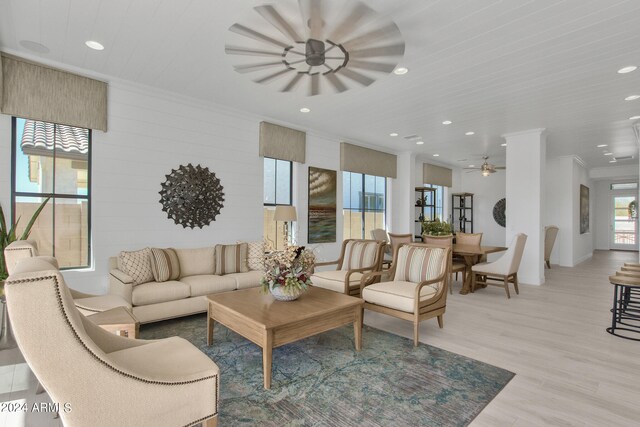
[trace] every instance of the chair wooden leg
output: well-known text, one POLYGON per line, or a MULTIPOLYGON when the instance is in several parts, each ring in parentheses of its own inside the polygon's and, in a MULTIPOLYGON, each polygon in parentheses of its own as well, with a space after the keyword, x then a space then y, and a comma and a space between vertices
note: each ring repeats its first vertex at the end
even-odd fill
POLYGON ((546 265, 548 269, 551 269, 550 262, 549 260, 546 260, 546 265))
POLYGON ((515 291, 519 296, 519 291, 518 282, 517 273, 514 273, 513 278, 513 282, 515 291))
POLYGON ((415 320, 414 321, 414 346, 416 346, 417 347, 419 343, 419 323, 420 323, 418 319, 417 319, 415 320))
POLYGON ((444 325, 443 313, 442 315, 438 315, 437 317, 439 328, 442 329, 444 325))
MULTIPOLYGON (((449 277, 449 281, 448 285, 449 289, 449 294, 453 295, 453 273, 451 273, 449 277)), ((457 271, 456 274, 457 276, 457 271)), ((456 278, 457 280, 457 277, 456 278)))
POLYGON ((217 427, 218 423, 218 416, 214 417, 204 421, 203 426, 204 427, 217 427))
POLYGON ((476 286, 476 274, 472 271, 468 274, 471 274, 472 275, 471 280, 471 290, 472 294, 475 290, 476 286))
POLYGON ((504 278, 504 286, 507 296, 508 299, 510 299, 510 294, 508 285, 509 283, 508 278, 506 275, 504 278))

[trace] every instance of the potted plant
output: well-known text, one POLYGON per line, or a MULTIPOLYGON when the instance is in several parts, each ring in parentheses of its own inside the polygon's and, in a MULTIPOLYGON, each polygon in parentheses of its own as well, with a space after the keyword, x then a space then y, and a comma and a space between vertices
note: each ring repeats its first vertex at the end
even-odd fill
POLYGON ((270 292, 277 300, 286 301, 291 301, 297 299, 307 288, 311 283, 310 278, 313 268, 315 260, 315 256, 312 251, 302 246, 287 245, 283 251, 277 251, 266 254, 264 260, 265 270, 265 274, 261 280, 263 292, 270 292))
POLYGON ((441 221, 438 217, 432 221, 422 221, 422 235, 441 236, 452 235, 451 225, 445 221, 441 221))
POLYGON ((14 241, 28 239, 33 225, 41 212, 50 199, 50 197, 47 197, 34 213, 19 238, 17 236, 17 229, 20 219, 19 217, 14 223, 10 224, 10 229, 7 225, 2 207, 0 205, 0 295, 3 295, 4 291, 4 281, 8 276, 6 261, 4 253, 5 248, 14 241))

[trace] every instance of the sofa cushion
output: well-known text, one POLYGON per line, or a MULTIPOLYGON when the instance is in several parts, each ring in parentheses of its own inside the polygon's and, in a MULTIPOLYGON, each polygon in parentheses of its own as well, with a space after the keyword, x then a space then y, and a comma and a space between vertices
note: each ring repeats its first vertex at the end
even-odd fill
MULTIPOLYGON (((402 311, 412 313, 414 312, 414 302, 415 292, 418 285, 417 283, 402 281, 394 281, 392 282, 386 282, 376 283, 365 287, 362 293, 362 298, 367 302, 402 311)), ((438 284, 424 286, 421 290, 420 298, 422 302, 432 297, 438 292, 438 284)))
POLYGON ((246 243, 248 247, 247 259, 247 263, 249 270, 256 271, 264 271, 264 265, 265 245, 264 241, 260 241, 246 242, 239 241, 236 243, 246 243))
POLYGON ((184 277, 198 275, 214 274, 215 268, 214 247, 202 247, 204 248, 186 249, 175 249, 179 260, 180 270, 180 278, 184 277))
POLYGON ((151 261, 154 280, 158 282, 163 282, 169 280, 177 280, 180 276, 180 267, 178 258, 175 250, 171 248, 165 249, 151 248, 151 261))
POLYGON ((213 275, 196 275, 194 276, 184 277, 180 280, 190 287, 190 293, 192 297, 206 295, 221 292, 235 290, 236 288, 236 282, 233 277, 213 275))
MULTIPOLYGON (((344 293, 344 285, 347 271, 339 270, 334 270, 332 271, 322 271, 314 273, 311 277, 312 285, 337 292, 344 293)), ((349 288, 359 288, 362 275, 362 273, 352 273, 350 276, 349 288)))
POLYGON ((379 242, 371 240, 372 241, 351 241, 346 244, 344 258, 341 270, 361 269, 360 268, 372 267, 375 261, 379 246, 379 242))
POLYGON ((137 285, 153 281, 154 279, 150 260, 151 254, 150 248, 146 248, 138 251, 121 251, 118 258, 118 268, 133 279, 133 284, 137 285))
POLYGON ((241 273, 249 271, 247 264, 248 247, 246 243, 239 243, 241 244, 225 245, 215 245, 215 275, 223 275, 233 273, 241 273))
POLYGON ((118 295, 107 294, 98 296, 76 299, 73 300, 76 307, 85 313, 87 312, 92 313, 101 312, 122 306, 130 309, 131 305, 118 295))
POLYGON ((168 281, 164 282, 150 282, 135 286, 132 292, 132 304, 138 306, 159 303, 187 298, 190 296, 190 288, 187 284, 177 281, 168 281))
POLYGON ((264 275, 264 271, 251 271, 244 273, 234 273, 226 275, 223 277, 233 278, 236 282, 236 288, 237 290, 260 286, 260 281, 264 275))

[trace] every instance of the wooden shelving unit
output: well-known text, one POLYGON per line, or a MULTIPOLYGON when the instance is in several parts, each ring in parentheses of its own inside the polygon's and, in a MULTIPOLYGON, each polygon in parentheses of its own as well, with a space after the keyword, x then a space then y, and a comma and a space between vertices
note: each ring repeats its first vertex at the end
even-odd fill
POLYGON ((452 226, 455 232, 473 233, 473 193, 465 193, 453 193, 451 206, 452 208, 452 226))
POLYGON ((421 239, 422 235, 422 228, 421 223, 423 218, 432 222, 436 216, 436 202, 435 195, 436 189, 429 187, 415 187, 415 202, 414 200, 415 207, 415 239, 421 239))

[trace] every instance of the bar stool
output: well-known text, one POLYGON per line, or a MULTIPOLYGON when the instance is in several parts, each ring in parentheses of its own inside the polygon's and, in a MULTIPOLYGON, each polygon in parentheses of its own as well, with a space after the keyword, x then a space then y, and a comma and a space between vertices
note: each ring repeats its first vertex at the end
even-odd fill
POLYGON ((616 272, 616 275, 609 276, 610 283, 614 286, 614 293, 613 306, 611 310, 612 314, 612 320, 611 327, 607 328, 607 332, 613 335, 627 339, 636 341, 640 341, 640 337, 636 338, 624 335, 617 331, 623 331, 635 333, 640 333, 640 276, 631 274, 627 271, 616 272))

